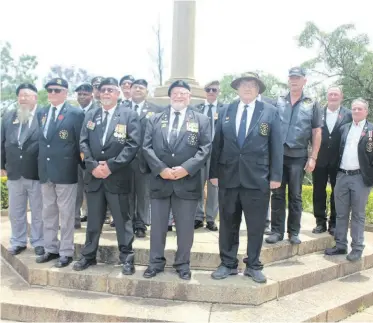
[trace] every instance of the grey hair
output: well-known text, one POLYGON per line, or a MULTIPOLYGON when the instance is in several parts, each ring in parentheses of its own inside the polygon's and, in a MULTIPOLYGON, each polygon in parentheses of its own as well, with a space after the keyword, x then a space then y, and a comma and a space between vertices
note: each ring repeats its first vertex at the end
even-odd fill
POLYGON ((328 87, 327 92, 329 92, 329 90, 334 89, 338 89, 342 95, 343 93, 343 91, 341 86, 337 85, 332 85, 328 87))
POLYGON ((362 98, 356 98, 358 99, 354 99, 351 104, 351 106, 355 104, 356 103, 363 103, 366 107, 367 111, 369 107, 369 102, 366 100, 362 98))

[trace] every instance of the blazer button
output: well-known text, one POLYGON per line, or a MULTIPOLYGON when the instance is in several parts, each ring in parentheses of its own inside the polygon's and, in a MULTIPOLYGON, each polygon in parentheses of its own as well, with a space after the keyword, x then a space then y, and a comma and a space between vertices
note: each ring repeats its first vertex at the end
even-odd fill
POLYGON ((22 159, 22 155, 20 155, 20 159, 22 159))
POLYGON ((172 156, 173 157, 176 155, 173 153, 172 156))
POLYGON ((48 156, 47 161, 50 161, 50 158, 48 156))
POLYGON ((104 154, 104 151, 101 151, 101 154, 104 154))
POLYGON ((47 148, 50 148, 50 145, 47 145, 47 148))
POLYGON ((331 135, 330 137, 329 135, 329 139, 332 139, 331 135))

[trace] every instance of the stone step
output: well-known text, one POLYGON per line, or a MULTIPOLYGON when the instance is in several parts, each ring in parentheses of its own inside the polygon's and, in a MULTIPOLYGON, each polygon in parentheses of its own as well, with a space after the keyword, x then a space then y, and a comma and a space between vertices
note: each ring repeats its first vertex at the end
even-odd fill
POLYGON ((152 321, 175 322, 289 322, 333 322, 342 320, 355 313, 361 308, 373 305, 373 269, 367 270, 321 284, 299 292, 256 306, 221 304, 216 304, 209 302, 184 302, 171 300, 148 299, 132 297, 126 297, 95 292, 43 287, 31 287, 2 261, 1 272, 1 319, 15 321, 62 322, 86 321, 97 322, 109 321, 118 322, 130 321, 135 322, 152 321))
POLYGON ((354 263, 348 262, 344 256, 326 257, 321 253, 299 256, 273 263, 264 268, 264 273, 268 279, 267 284, 257 284, 241 273, 223 280, 213 280, 210 276, 212 271, 192 270, 192 281, 184 281, 179 278, 173 269, 168 269, 164 272, 151 279, 143 278, 144 266, 136 266, 136 273, 131 276, 121 275, 121 266, 116 266, 105 264, 100 264, 79 272, 74 271, 71 266, 60 269, 53 267, 53 262, 38 265, 35 261, 35 256, 29 249, 17 256, 12 256, 3 247, 2 255, 24 279, 32 285, 48 286, 107 293, 116 295, 187 301, 212 302, 230 304, 258 305, 311 287, 344 276, 373 267, 373 248, 367 248, 361 261, 354 263))
POLYGON ((364 306, 361 306, 358 310, 358 312, 346 318, 345 320, 339 322, 373 322, 373 307, 364 308, 364 306))

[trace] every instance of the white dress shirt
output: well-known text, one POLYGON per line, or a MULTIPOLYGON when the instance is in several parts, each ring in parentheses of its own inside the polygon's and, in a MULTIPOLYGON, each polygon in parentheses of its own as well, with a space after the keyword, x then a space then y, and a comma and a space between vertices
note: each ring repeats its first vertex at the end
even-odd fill
MULTIPOLYGON (((238 106, 236 117, 236 134, 238 137, 238 134, 241 122, 242 115, 244 111, 245 108, 244 107, 246 104, 241 101, 240 102, 238 106)), ((246 130, 246 136, 251 122, 252 117, 255 107, 256 99, 248 104, 247 111, 246 130)))
POLYGON ((340 108, 334 111, 332 111, 327 108, 326 113, 326 123, 330 134, 332 132, 338 118, 339 112, 340 112, 340 108))
POLYGON ((349 132, 347 136, 343 154, 340 166, 341 169, 348 170, 356 170, 360 168, 358 157, 358 144, 361 137, 362 132, 366 123, 365 119, 356 124, 355 122, 352 122, 349 132))
POLYGON ((107 111, 109 112, 107 116, 106 128, 103 135, 103 144, 105 144, 106 139, 108 130, 112 117, 117 106, 114 107, 108 110, 106 110, 102 108, 102 118, 101 122, 103 122, 106 115, 105 111, 106 112, 107 111))
MULTIPOLYGON (((54 106, 52 104, 49 109, 46 125, 44 129, 43 135, 46 137, 44 138, 46 138, 49 126, 50 120, 52 116, 52 111, 54 106)), ((61 104, 56 106, 55 121, 56 121, 65 102, 64 102, 61 104)))
POLYGON ((91 101, 85 108, 81 107, 82 111, 83 109, 84 114, 86 114, 88 110, 89 110, 92 105, 93 101, 91 101))
POLYGON ((175 117, 176 117, 175 112, 180 112, 179 119, 179 121, 177 131, 177 135, 178 137, 182 126, 184 122, 185 117, 187 108, 182 109, 184 110, 178 111, 174 110, 171 106, 170 111, 170 116, 168 133, 167 140, 169 142, 172 128, 175 117))
POLYGON ((141 112, 145 102, 145 100, 139 103, 134 103, 136 102, 132 101, 132 108, 135 112, 135 106, 138 105, 137 113, 140 117, 141 112))

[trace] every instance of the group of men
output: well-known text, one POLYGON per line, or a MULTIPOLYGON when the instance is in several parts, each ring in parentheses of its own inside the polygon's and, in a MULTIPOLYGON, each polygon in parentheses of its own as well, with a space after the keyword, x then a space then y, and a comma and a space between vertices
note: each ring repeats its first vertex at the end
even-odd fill
POLYGON ((219 82, 213 81, 205 86, 206 100, 202 105, 190 106, 191 88, 185 81, 178 80, 169 85, 170 106, 158 107, 146 101, 148 81, 127 75, 121 79, 97 77, 75 89, 80 107, 73 107, 67 101, 69 83, 58 77, 45 84, 51 106, 37 107, 37 90, 33 84, 24 83, 17 88, 18 108, 8 112, 2 119, 1 172, 8 177, 10 219, 12 230, 9 251, 16 255, 27 248, 27 202, 31 209, 31 226, 30 243, 35 249, 38 264, 56 259, 56 267, 66 267, 74 260, 74 228, 80 228, 80 221, 87 221, 86 240, 80 259, 72 266, 77 272, 96 264, 96 256, 103 224, 112 219, 111 226, 115 227, 124 276, 135 273, 133 241, 146 236, 146 227, 151 224, 149 265, 143 275, 149 279, 163 271, 166 264, 164 253, 167 233, 170 229, 170 214, 175 221, 178 245, 173 266, 181 279, 191 280, 190 256, 195 230, 206 224, 207 230, 218 231, 215 220, 219 212, 219 245, 221 264, 211 275, 213 279, 223 279, 238 273, 237 257, 241 220, 244 213, 247 230, 247 253, 245 275, 260 283, 266 283, 260 256, 265 229, 268 236, 265 241, 272 244, 283 240, 285 231, 286 187, 288 191, 288 206, 287 233, 291 244, 301 244, 302 184, 305 171, 313 172, 314 192, 315 234, 328 231, 335 236, 336 247, 325 250, 326 255, 347 254, 347 232, 351 208, 351 221, 352 250, 346 258, 352 261, 360 259, 363 249, 365 207, 373 180, 373 125, 367 121, 368 103, 360 98, 352 102, 352 113, 341 105, 344 96, 340 87, 329 87, 327 96, 328 105, 323 109, 303 91, 307 76, 301 67, 289 69, 289 94, 274 101, 261 96, 266 87, 258 75, 250 72, 234 79, 230 86, 237 91, 238 99, 227 105, 218 102, 219 82), (326 187, 329 180, 332 188, 330 221, 327 228, 326 187), (207 187, 206 205, 203 197, 205 183, 207 187), (87 210, 79 213, 85 199, 87 210))

